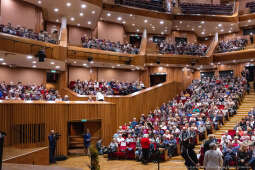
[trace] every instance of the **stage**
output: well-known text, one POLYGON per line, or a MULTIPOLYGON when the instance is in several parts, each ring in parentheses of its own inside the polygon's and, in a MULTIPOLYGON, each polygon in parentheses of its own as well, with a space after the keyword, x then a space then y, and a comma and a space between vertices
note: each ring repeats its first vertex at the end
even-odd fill
POLYGON ((3 166, 3 170, 81 170, 83 169, 75 168, 60 167, 58 166, 45 166, 35 165, 31 165, 15 164, 10 164, 4 163, 3 166))

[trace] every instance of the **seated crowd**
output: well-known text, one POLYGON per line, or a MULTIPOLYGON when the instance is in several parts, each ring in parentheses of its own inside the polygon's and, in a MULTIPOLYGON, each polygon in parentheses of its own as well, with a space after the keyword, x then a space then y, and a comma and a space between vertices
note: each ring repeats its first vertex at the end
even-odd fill
POLYGON ((141 82, 129 82, 109 81, 98 81, 100 82, 94 81, 84 81, 79 80, 75 81, 71 81, 69 87, 71 89, 75 92, 81 95, 96 95, 98 91, 99 92, 100 92, 104 95, 127 95, 141 90, 145 88, 144 84, 141 82))
POLYGON ((251 167, 255 167, 255 130, 254 132, 255 124, 255 108, 253 108, 250 112, 249 110, 248 116, 244 118, 237 124, 233 130, 226 131, 225 134, 222 135, 221 139, 217 140, 214 136, 210 136, 208 141, 206 141, 203 147, 203 151, 201 150, 203 156, 205 152, 210 149, 208 147, 210 143, 216 143, 220 146, 219 147, 218 151, 222 154, 223 158, 223 166, 228 169, 229 166, 238 166, 238 169, 247 170, 251 167))
POLYGON ((245 48, 248 43, 248 40, 246 39, 241 38, 241 39, 230 40, 224 41, 220 41, 217 48, 217 52, 220 53, 235 51, 246 49, 245 48))
POLYGON ((164 7, 165 6, 164 3, 165 5, 165 0, 115 0, 115 4, 121 5, 134 6, 132 7, 142 8, 150 10, 156 10, 154 11, 164 12, 166 11, 164 7))
POLYGON ((118 131, 114 135, 112 141, 109 146, 108 153, 108 159, 121 158, 125 152, 127 154, 125 158, 141 160, 146 162, 150 160, 155 160, 155 152, 165 150, 170 157, 177 154, 177 143, 184 147, 188 143, 196 144, 197 138, 204 139, 207 131, 209 134, 213 129, 217 129, 223 122, 224 117, 235 114, 239 103, 245 91, 247 85, 245 78, 232 78, 228 77, 222 78, 216 78, 205 78, 201 80, 194 80, 192 84, 183 92, 172 100, 164 104, 147 115, 142 115, 138 121, 135 117, 131 122, 119 127, 118 131), (144 147, 148 147, 149 151, 149 155, 142 155, 142 150, 144 147), (148 138, 149 140, 146 145, 142 142, 144 138, 148 138))
POLYGON ((231 4, 214 4, 196 3, 181 3, 180 5, 181 11, 185 14, 199 14, 216 15, 232 15, 233 13, 233 5, 231 4))
POLYGON ((250 13, 254 13, 255 11, 255 1, 251 2, 246 3, 246 8, 249 8, 250 9, 250 13))
POLYGON ((69 101, 68 96, 66 96, 62 99, 57 90, 53 89, 46 89, 45 86, 41 85, 40 86, 36 85, 24 85, 20 82, 19 82, 16 84, 10 83, 12 84, 6 84, 5 82, 1 82, 0 85, 0 100, 23 100, 27 101, 36 100, 57 101, 69 101))
POLYGON ((131 54, 137 54, 139 53, 139 49, 133 45, 128 43, 123 44, 119 42, 112 42, 108 40, 95 39, 87 38, 86 36, 82 36, 81 38, 82 46, 85 48, 99 49, 102 50, 115 52, 131 54))
POLYGON ((41 31, 38 33, 35 32, 31 29, 29 29, 25 27, 19 26, 15 27, 10 24, 12 23, 8 23, 8 25, 5 25, 1 24, 0 27, 0 32, 13 35, 18 36, 35 40, 46 42, 50 43, 57 44, 58 40, 58 33, 56 30, 53 34, 49 34, 49 33, 45 31, 41 31))
POLYGON ((201 56, 205 56, 207 51, 207 45, 195 43, 190 43, 190 44, 185 42, 173 43, 168 43, 165 41, 163 41, 159 43, 159 47, 161 55, 162 54, 171 54, 188 55, 201 56))

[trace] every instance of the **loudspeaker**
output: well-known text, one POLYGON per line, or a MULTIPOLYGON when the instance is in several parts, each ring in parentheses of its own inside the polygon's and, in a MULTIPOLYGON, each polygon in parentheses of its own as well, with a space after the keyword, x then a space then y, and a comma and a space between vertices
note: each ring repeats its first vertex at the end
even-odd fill
POLYGON ((36 57, 38 57, 38 61, 40 62, 44 62, 46 57, 44 50, 39 50, 37 54, 36 53, 36 57))

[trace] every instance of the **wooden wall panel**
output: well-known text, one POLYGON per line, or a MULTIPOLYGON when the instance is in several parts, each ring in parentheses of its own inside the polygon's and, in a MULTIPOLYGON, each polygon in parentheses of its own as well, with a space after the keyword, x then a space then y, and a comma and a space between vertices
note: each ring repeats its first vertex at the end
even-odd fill
POLYGON ((112 136, 116 130, 116 126, 114 126, 114 122, 116 122, 116 106, 113 104, 105 102, 67 102, 69 103, 61 102, 54 103, 42 102, 31 102, 31 103, 20 101, 2 101, 0 104, 0 115, 1 121, 0 126, 0 130, 7 132, 7 137, 5 143, 6 146, 15 146, 21 148, 26 148, 48 146, 48 135, 50 130, 53 129, 61 134, 57 147, 57 155, 67 155, 67 148, 68 122, 75 121, 83 119, 92 120, 101 120, 102 124, 102 137, 105 144, 109 144, 112 136), (36 134, 32 124, 45 124, 45 128, 43 136, 45 138, 40 142, 34 142, 30 135, 36 134), (23 129, 20 130, 26 135, 21 135, 23 139, 20 140, 19 132, 16 132, 19 125, 22 125, 23 129), (21 140, 22 140, 22 143, 17 143, 21 140))

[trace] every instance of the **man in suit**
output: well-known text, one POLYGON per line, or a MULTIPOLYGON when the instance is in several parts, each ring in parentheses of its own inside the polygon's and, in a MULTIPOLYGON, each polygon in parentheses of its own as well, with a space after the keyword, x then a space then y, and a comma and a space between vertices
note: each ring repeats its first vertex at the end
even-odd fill
POLYGON ((53 129, 52 131, 51 129, 49 136, 48 135, 49 145, 49 153, 50 163, 56 163, 55 156, 56 145, 57 143, 58 137, 53 129))
POLYGON ((183 149, 184 150, 188 147, 190 135, 187 129, 185 128, 187 127, 183 127, 182 131, 179 137, 181 142, 181 148, 183 153, 183 149))
POLYGON ((198 161, 197 156, 194 150, 192 149, 194 149, 194 145, 190 144, 187 148, 182 154, 182 155, 185 160, 185 164, 188 170, 198 170, 198 161))
POLYGON ((2 158, 3 152, 4 138, 6 135, 6 133, 0 131, 0 170, 2 170, 2 158))
POLYGON ((205 152, 209 150, 209 145, 212 143, 216 142, 216 140, 213 134, 211 134, 208 136, 208 140, 206 142, 205 140, 204 147, 204 153, 207 153, 205 152))

